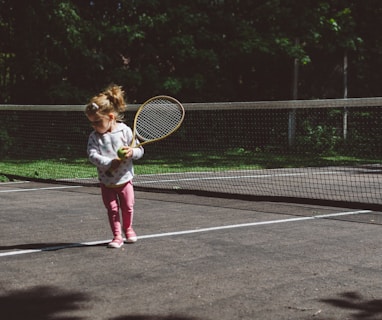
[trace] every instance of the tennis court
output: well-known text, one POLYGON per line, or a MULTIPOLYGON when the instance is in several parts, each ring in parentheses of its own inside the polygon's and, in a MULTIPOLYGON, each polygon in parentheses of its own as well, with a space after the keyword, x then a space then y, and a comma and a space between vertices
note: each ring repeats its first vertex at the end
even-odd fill
POLYGON ((348 166, 289 168, 254 170, 239 170, 216 172, 192 172, 177 174, 145 175, 137 176, 135 182, 136 186, 143 189, 162 190, 175 190, 179 192, 186 192, 234 197, 239 197, 251 199, 271 199, 275 201, 279 199, 291 199, 295 202, 312 202, 316 199, 320 204, 324 202, 351 205, 356 207, 375 208, 380 209, 382 203, 380 192, 382 185, 382 168, 379 164, 370 166, 348 166), (222 192, 223 185, 230 186, 230 193, 222 192))
POLYGON ((32 182, 11 182, 0 184, 1 232, 0 236, 1 284, 1 314, 6 319, 192 319, 382 319, 382 287, 379 281, 382 261, 381 224, 381 212, 355 208, 322 206, 318 204, 259 201, 201 196, 188 194, 160 193, 137 191, 134 225, 139 237, 138 243, 114 250, 105 248, 111 236, 98 187, 75 186, 32 182))

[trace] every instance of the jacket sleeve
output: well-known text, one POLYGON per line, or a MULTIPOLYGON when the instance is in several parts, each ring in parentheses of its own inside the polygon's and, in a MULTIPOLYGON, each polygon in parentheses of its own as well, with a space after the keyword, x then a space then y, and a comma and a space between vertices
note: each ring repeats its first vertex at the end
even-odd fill
MULTIPOLYGON (((137 160, 143 157, 144 153, 144 149, 141 145, 140 147, 134 148, 133 149, 133 155, 132 159, 135 160, 137 160)), ((130 127, 127 127, 127 136, 129 137, 128 140, 128 145, 130 145, 132 144, 133 136, 132 131, 130 127)), ((136 145, 140 143, 138 139, 136 139, 135 143, 136 145)))
POLYGON ((144 149, 141 145, 140 147, 134 148, 133 151, 133 160, 137 160, 143 157, 144 153, 144 149))
POLYGON ((99 145, 96 140, 96 136, 92 134, 89 138, 88 142, 87 151, 90 162, 102 170, 108 170, 111 165, 112 160, 108 157, 102 156, 100 151, 99 149, 99 145))

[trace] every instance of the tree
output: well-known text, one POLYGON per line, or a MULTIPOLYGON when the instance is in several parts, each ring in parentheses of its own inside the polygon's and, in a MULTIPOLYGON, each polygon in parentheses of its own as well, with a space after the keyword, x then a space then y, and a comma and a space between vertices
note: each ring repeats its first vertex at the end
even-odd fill
POLYGON ((370 0, 368 7, 358 0, 308 1, 301 3, 291 0, 162 0, 88 0, 50 0, 20 1, 0 0, 0 39, 1 102, 24 103, 83 103, 93 94, 113 81, 125 87, 129 102, 140 102, 155 94, 161 93, 174 95, 184 101, 271 100, 292 99, 292 81, 294 62, 298 62, 299 70, 298 85, 300 99, 343 97, 343 60, 346 52, 349 63, 348 82, 349 96, 373 96, 381 94, 379 72, 374 71, 380 67, 381 42, 375 32, 380 26, 381 2, 370 0))

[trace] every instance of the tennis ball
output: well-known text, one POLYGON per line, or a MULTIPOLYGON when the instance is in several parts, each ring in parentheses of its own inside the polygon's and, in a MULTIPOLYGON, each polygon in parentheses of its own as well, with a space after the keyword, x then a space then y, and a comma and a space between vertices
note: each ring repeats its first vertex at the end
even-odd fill
POLYGON ((124 159, 126 156, 126 151, 124 149, 120 148, 119 150, 118 148, 117 154, 120 159, 124 159))

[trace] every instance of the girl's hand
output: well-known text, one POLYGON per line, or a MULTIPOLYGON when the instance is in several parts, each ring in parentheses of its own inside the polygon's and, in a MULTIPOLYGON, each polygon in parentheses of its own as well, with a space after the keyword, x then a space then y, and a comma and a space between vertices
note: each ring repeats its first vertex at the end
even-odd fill
POLYGON ((123 149, 125 154, 124 158, 127 159, 132 158, 133 156, 133 148, 132 148, 128 146, 125 146, 121 147, 122 151, 123 149))

